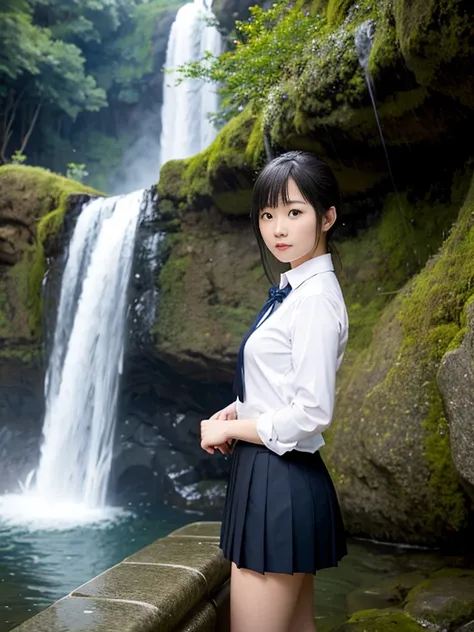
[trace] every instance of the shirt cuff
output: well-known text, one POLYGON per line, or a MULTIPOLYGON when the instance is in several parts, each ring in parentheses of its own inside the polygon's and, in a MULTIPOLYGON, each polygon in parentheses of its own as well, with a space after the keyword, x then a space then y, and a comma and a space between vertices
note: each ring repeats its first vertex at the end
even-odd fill
POLYGON ((280 456, 296 447, 297 441, 286 443, 281 442, 278 440, 278 436, 273 425, 273 421, 274 411, 270 412, 264 413, 257 418, 256 429, 258 435, 266 447, 280 456))

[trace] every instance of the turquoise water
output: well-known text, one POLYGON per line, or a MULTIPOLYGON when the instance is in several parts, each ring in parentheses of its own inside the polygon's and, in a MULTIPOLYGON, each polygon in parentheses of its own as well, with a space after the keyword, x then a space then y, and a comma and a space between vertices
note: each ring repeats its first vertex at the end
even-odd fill
MULTIPOLYGON (((186 524, 203 519, 200 515, 174 510, 164 506, 152 514, 127 516, 107 525, 45 531, 9 526, 0 522, 0 632, 6 632, 80 585, 153 541, 186 524)), ((456 560, 446 558, 435 551, 423 551, 350 539, 348 556, 342 560, 338 568, 324 570, 317 574, 314 591, 315 614, 319 632, 329 631, 346 618, 348 610, 387 606, 370 588, 377 585, 381 579, 416 570, 433 571, 447 564, 456 565, 456 560)))
POLYGON ((164 506, 150 515, 123 517, 110 524, 85 526, 64 530, 35 530, 31 528, 8 526, 0 521, 0 632, 6 632, 49 605, 55 600, 67 594, 80 585, 155 540, 186 524, 201 519, 196 514, 180 512, 164 506))

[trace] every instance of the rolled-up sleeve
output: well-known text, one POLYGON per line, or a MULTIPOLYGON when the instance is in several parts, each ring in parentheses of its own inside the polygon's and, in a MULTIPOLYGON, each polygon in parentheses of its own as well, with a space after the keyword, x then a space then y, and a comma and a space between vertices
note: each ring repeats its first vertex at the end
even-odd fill
POLYGON ((294 448, 300 440, 324 431, 331 423, 334 409, 335 387, 340 337, 340 324, 337 311, 328 297, 322 294, 304 297, 296 307, 293 321, 290 327, 291 335, 293 375, 294 379, 294 396, 288 406, 264 413, 258 417, 256 429, 263 443, 270 449, 280 455, 294 448))

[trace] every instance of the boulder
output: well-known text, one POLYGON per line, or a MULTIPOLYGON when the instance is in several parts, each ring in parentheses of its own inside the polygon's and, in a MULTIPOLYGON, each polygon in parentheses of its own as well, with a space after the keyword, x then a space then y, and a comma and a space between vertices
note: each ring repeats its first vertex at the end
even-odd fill
POLYGON ((465 325, 461 330, 457 342, 462 341, 459 347, 448 351, 444 356, 441 362, 437 380, 442 397, 448 420, 451 452, 454 464, 465 485, 466 489, 474 503, 474 354, 474 300, 466 308, 465 325))

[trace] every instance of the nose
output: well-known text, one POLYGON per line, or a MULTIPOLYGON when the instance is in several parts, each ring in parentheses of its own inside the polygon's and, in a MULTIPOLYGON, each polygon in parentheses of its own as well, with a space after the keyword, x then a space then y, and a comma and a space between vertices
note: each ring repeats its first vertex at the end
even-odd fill
POLYGON ((286 225, 284 218, 280 217, 277 216, 276 221, 274 227, 274 233, 275 237, 282 237, 287 236, 288 233, 286 225))

